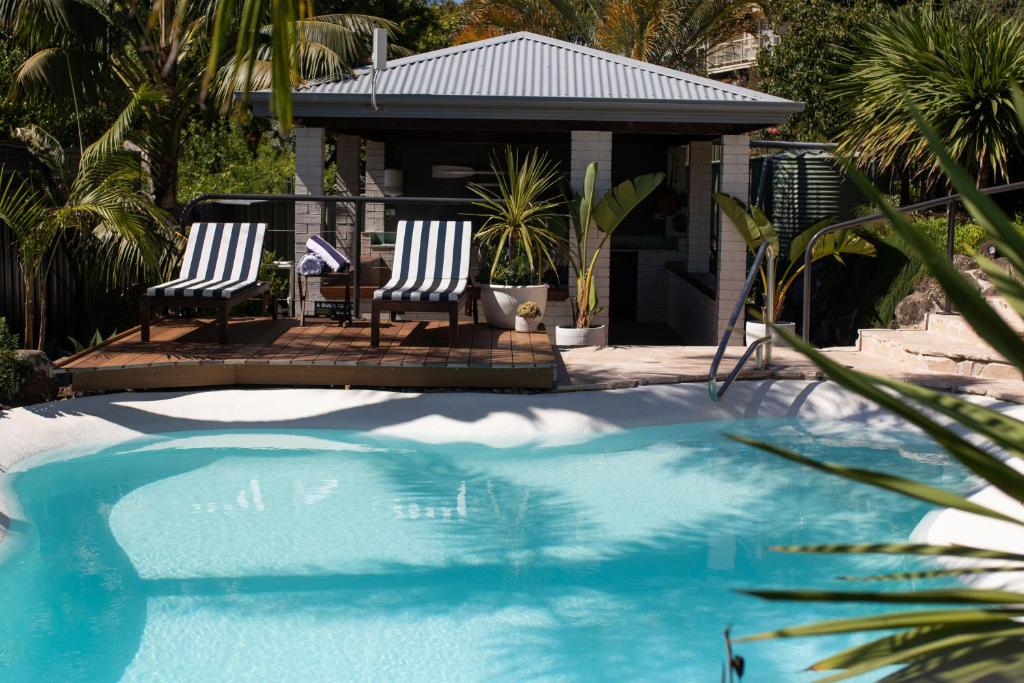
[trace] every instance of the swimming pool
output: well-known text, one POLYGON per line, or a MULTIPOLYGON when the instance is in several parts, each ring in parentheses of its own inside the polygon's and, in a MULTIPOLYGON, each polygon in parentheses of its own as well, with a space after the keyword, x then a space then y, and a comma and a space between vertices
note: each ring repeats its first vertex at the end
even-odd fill
MULTIPOLYGON (((723 432, 755 435, 830 460, 874 467, 964 491, 968 477, 930 442, 904 431, 866 430, 861 423, 779 418, 704 422, 624 430, 567 446, 542 443, 501 447, 451 443, 432 445, 357 431, 299 430, 235 430, 180 432, 122 442, 70 459, 46 458, 5 480, 26 528, 15 527, 0 551, 0 680, 176 681, 469 680, 718 680, 723 659, 722 630, 729 624, 740 634, 822 618, 869 612, 875 607, 773 604, 736 593, 750 587, 850 587, 834 577, 908 568, 904 559, 804 557, 768 552, 769 545, 854 540, 905 540, 928 507, 800 468, 724 439, 723 432)), ((832 638, 741 645, 750 681, 805 680, 802 667, 851 640, 832 638)))

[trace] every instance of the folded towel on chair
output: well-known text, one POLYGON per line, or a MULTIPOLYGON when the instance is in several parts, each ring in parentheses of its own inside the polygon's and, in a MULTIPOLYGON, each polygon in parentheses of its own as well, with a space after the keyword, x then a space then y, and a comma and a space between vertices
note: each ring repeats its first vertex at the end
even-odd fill
POLYGON ((307 251, 319 257, 324 264, 334 272, 345 272, 350 266, 350 260, 336 248, 327 241, 318 235, 311 235, 306 243, 306 247, 307 251))
POLYGON ((306 253, 298 263, 298 274, 306 276, 316 276, 322 274, 325 268, 325 263, 317 254, 311 253, 306 253))

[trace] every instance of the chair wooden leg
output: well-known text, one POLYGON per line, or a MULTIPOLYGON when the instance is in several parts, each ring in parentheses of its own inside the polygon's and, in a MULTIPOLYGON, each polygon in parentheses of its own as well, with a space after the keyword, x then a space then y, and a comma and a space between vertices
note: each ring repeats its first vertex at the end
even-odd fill
POLYGON ((275 300, 272 292, 268 291, 266 295, 272 319, 276 321, 278 317, 278 313, 275 300))
POLYGON ((454 348, 457 346, 459 317, 459 307, 457 302, 449 304, 449 334, 450 348, 454 348))
POLYGON ((142 342, 147 344, 150 340, 150 321, 151 309, 149 297, 144 296, 140 298, 140 333, 142 342))
POLYGON ((228 305, 227 300, 218 304, 217 311, 217 319, 219 343, 224 344, 228 343, 228 305))
POLYGON ((378 347, 380 339, 380 315, 381 311, 379 307, 378 302, 374 300, 371 307, 371 336, 370 343, 372 347, 378 347))

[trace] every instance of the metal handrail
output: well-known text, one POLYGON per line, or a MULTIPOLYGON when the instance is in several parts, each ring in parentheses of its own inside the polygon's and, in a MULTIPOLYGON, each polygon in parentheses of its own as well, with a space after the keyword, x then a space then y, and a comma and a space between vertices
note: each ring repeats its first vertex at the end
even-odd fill
MULTIPOLYGON (((811 265, 813 249, 818 240, 828 234, 864 225, 885 219, 886 215, 880 212, 874 214, 829 225, 815 233, 808 242, 804 250, 803 269, 802 338, 809 342, 811 314, 812 270, 811 265)), ((943 206, 948 206, 961 200, 961 195, 958 193, 895 208, 899 213, 908 213, 943 206)), ((1024 190, 1024 181, 983 188, 978 191, 985 195, 993 195, 1018 190, 1024 190)), ((947 256, 952 261, 955 226, 952 213, 950 213, 947 228, 947 256)))
POLYGON ((757 365, 759 369, 772 363, 772 350, 774 333, 770 323, 774 318, 774 294, 775 266, 774 251, 766 240, 757 251, 735 307, 720 341, 709 371, 708 386, 710 396, 713 401, 718 401, 723 397, 755 350, 758 356, 757 365), (766 311, 765 320, 769 323, 766 328, 767 334, 748 345, 733 369, 727 376, 720 387, 717 381, 718 369, 723 358, 733 330, 739 319, 751 290, 760 266, 767 254, 767 274, 766 311), (766 347, 763 360, 761 348, 766 347))

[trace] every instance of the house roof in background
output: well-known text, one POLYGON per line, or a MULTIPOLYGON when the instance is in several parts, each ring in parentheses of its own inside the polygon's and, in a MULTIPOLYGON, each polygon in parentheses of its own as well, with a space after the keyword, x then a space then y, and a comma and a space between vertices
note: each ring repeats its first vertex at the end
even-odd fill
MULTIPOLYGON (((802 104, 751 90, 532 33, 519 32, 389 61, 386 69, 374 76, 369 68, 358 69, 350 79, 312 82, 294 91, 293 105, 295 117, 514 119, 570 118, 574 120, 698 122, 764 125, 782 123, 788 115, 804 109, 802 104), (375 89, 378 110, 371 107, 371 95, 375 89)), ((253 93, 252 102, 256 114, 268 115, 269 92, 253 93)))

